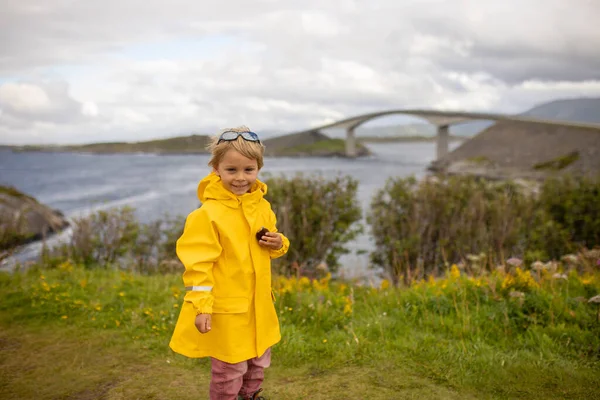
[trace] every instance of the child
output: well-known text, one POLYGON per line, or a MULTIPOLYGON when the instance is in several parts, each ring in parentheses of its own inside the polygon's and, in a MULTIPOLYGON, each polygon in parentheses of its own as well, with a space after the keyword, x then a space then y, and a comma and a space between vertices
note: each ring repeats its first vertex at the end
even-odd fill
POLYGON ((271 259, 285 255, 290 241, 276 230, 276 217, 264 196, 268 187, 256 177, 262 167, 264 148, 257 135, 245 127, 226 130, 209 145, 212 156, 209 165, 214 170, 199 183, 197 193, 202 206, 188 215, 182 236, 177 241, 176 252, 185 267, 183 278, 187 293, 170 344, 173 350, 188 357, 211 357, 210 400, 252 399, 264 399, 259 394, 264 376, 264 369, 270 365, 270 348, 281 339, 271 288, 271 259), (268 233, 258 234, 264 226, 268 233))

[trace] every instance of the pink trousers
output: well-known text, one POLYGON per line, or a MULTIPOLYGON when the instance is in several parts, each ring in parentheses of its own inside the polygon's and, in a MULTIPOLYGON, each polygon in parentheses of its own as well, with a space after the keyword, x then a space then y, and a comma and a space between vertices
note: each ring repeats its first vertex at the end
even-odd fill
POLYGON ((234 364, 230 364, 211 357, 211 369, 210 400, 237 400, 237 396, 248 397, 258 391, 264 379, 264 368, 270 367, 271 359, 271 350, 269 347, 262 356, 234 364))

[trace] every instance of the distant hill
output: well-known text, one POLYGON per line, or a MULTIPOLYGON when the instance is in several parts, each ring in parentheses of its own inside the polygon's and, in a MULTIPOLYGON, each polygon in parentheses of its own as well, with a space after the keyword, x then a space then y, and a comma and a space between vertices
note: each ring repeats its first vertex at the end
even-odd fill
POLYGON ((600 98, 577 98, 575 99, 563 99, 541 104, 525 112, 520 115, 546 119, 554 119, 585 123, 596 123, 600 124, 600 98))
MULTIPOLYGON (((268 139, 264 141, 265 148, 265 155, 270 156, 332 156, 345 157, 345 141, 342 139, 333 139, 320 132, 312 132, 291 134, 268 139)), ((360 143, 357 143, 357 156, 364 156, 369 155, 370 151, 360 143)))
MULTIPOLYGON (((208 154, 206 147, 210 140, 210 136, 204 135, 191 135, 141 142, 126 142, 96 143, 83 145, 47 146, 6 146, 14 151, 21 152, 33 151, 48 152, 71 152, 101 154, 130 153, 175 154, 208 154)), ((271 156, 345 156, 345 142, 340 139, 332 139, 318 131, 274 137, 263 141, 266 148, 266 155, 271 156)), ((367 148, 357 143, 358 156, 362 156, 370 154, 367 148)))
POLYGON ((275 138, 268 139, 263 142, 266 148, 265 153, 267 155, 275 155, 285 149, 303 145, 310 145, 320 141, 327 140, 329 139, 329 137, 319 132, 310 132, 306 133, 300 133, 274 137, 275 138))
POLYGON ((203 135, 192 135, 188 136, 178 137, 141 142, 125 142, 97 143, 82 145, 50 146, 13 146, 12 149, 16 151, 42 151, 96 153, 100 154, 119 153, 145 153, 168 154, 188 154, 207 153, 205 148, 209 141, 209 136, 203 135))
MULTIPOLYGON (((436 170, 442 168, 450 173, 479 175, 498 178, 519 177, 542 179, 550 173, 600 174, 600 128, 580 128, 509 122, 498 122, 469 140, 463 143, 442 160, 438 160, 431 165, 431 169, 436 170)), ((557 119, 592 124, 600 124, 600 99, 582 99, 559 100, 539 105, 521 115, 544 119, 557 119)))

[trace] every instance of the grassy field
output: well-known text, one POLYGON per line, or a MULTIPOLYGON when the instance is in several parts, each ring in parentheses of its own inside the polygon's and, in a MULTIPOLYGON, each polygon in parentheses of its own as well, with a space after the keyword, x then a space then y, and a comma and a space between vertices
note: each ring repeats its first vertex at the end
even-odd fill
MULTIPOLYGON (((600 399, 600 323, 597 319, 598 307, 586 300, 600 293, 600 272, 581 274, 561 270, 533 273, 519 269, 469 278, 454 266, 445 278, 414 282, 410 288, 393 289, 385 280, 378 288, 331 281, 329 277, 318 280, 276 278, 274 286, 284 339, 274 347, 273 365, 268 370, 264 387, 270 399, 600 399)), ((107 269, 86 269, 66 262, 51 270, 33 267, 25 272, 0 275, 0 399, 206 399, 210 374, 208 360, 191 360, 175 354, 167 347, 184 293, 179 275, 146 276, 107 269)))

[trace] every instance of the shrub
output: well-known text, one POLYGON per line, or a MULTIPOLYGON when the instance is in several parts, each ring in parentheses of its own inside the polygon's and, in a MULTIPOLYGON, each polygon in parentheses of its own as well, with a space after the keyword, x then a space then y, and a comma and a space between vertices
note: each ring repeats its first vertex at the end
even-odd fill
POLYGON ((397 285, 403 276, 405 283, 429 274, 438 275, 452 263, 462 263, 473 254, 479 261, 472 265, 489 269, 511 257, 524 258, 526 263, 541 259, 555 259, 561 255, 600 244, 600 184, 597 179, 565 177, 548 180, 542 186, 539 194, 511 182, 491 182, 471 177, 454 176, 429 179, 419 182, 412 177, 392 179, 374 196, 367 220, 370 225, 377 247, 371 255, 372 265, 383 268, 387 276, 397 285))
POLYGON ((319 176, 309 177, 298 175, 290 179, 279 177, 265 179, 269 189, 267 197, 271 203, 278 220, 278 229, 288 237, 292 244, 287 254, 274 262, 276 269, 287 277, 294 273, 316 277, 319 272, 319 266, 325 263, 330 271, 335 272, 339 266, 339 256, 350 252, 343 246, 355 238, 362 230, 362 226, 358 222, 363 214, 357 198, 358 181, 348 176, 326 180, 319 176))
POLYGON ((549 214, 551 219, 558 229, 568 233, 570 243, 567 248, 558 246, 547 246, 548 253, 553 257, 558 257, 562 254, 584 247, 590 248, 600 243, 600 177, 578 176, 567 176, 555 177, 546 180, 542 186, 539 198, 540 206, 549 214))
POLYGON ((73 232, 69 249, 69 254, 74 260, 87 266, 96 265, 105 267, 113 263, 120 257, 124 255, 131 249, 138 239, 139 235, 139 224, 134 214, 134 209, 127 207, 118 209, 102 210, 85 217, 75 219, 73 226, 73 232))
POLYGON ((144 273, 165 273, 183 270, 175 252, 175 242, 182 234, 185 221, 183 217, 166 217, 145 224, 138 221, 132 208, 126 207, 99 211, 85 217, 75 219, 73 225, 73 231, 70 242, 58 248, 50 250, 44 247, 42 257, 47 266, 56 266, 69 259, 90 268, 97 267, 106 267, 112 264, 117 265, 126 270, 144 273))
POLYGON ((139 225, 139 237, 131 251, 132 263, 136 270, 143 273, 160 273, 179 272, 183 271, 183 267, 179 261, 176 254, 176 242, 183 232, 183 228, 186 220, 182 216, 172 218, 167 215, 164 219, 160 219, 146 224, 139 225))
POLYGON ((472 178, 452 177, 441 179, 431 179, 419 182, 412 178, 392 179, 374 196, 368 218, 375 239, 376 249, 371 255, 372 263, 383 268, 395 285, 403 275, 407 283, 416 275, 439 274, 449 263, 460 262, 470 254, 484 253, 491 263, 503 259, 505 254, 525 244, 519 236, 520 228, 524 221, 523 216, 530 214, 531 205, 518 187, 509 183, 492 184, 472 178))

